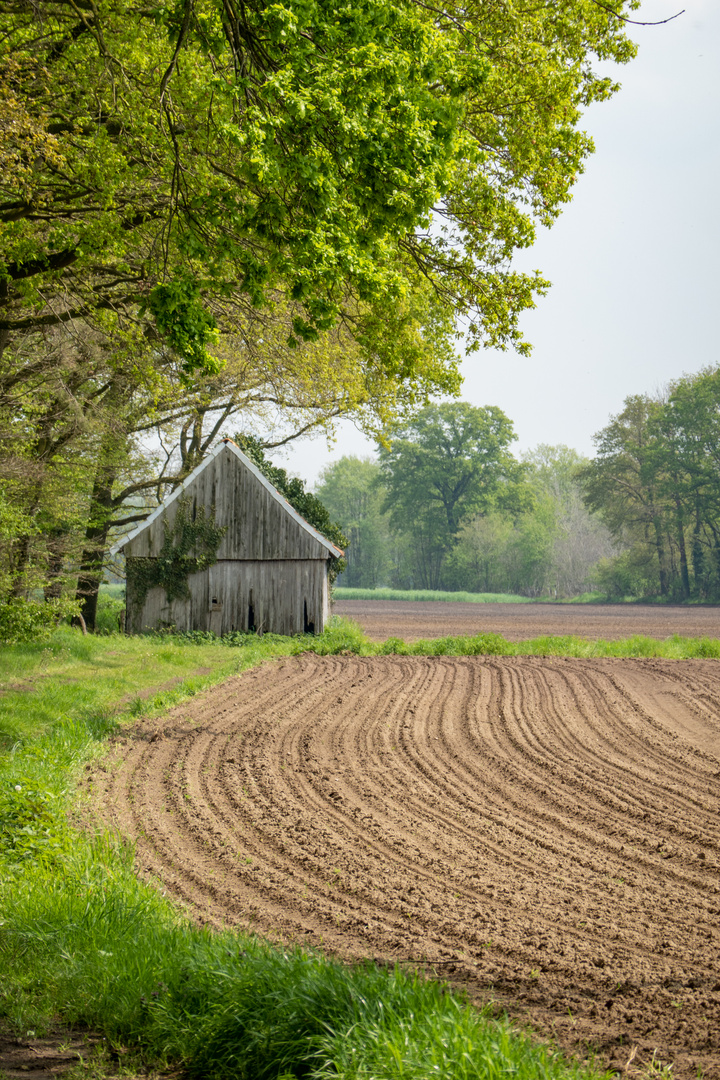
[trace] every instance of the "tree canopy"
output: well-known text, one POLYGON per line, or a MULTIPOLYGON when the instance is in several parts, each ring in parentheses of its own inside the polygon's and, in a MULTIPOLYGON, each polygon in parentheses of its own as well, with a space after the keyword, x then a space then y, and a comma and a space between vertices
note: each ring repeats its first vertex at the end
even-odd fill
POLYGON ((2 252, 0 333, 6 334, 106 312, 123 322, 145 311, 189 371, 210 365, 216 330, 237 317, 238 296, 252 307, 271 301, 277 288, 293 307, 292 336, 311 337, 343 315, 363 324, 363 307, 387 310, 425 279, 437 295, 471 317, 473 341, 521 343, 516 320, 543 282, 508 269, 513 250, 532 242, 535 222, 550 223, 568 196, 592 142, 577 128, 582 105, 609 95, 614 84, 592 72, 593 57, 626 61, 634 54, 618 12, 589 0, 514 9, 502 3, 443 4, 437 9, 409 0, 346 0, 328 7, 312 0, 240 4, 232 0, 36 0, 10 0, 0 16, 0 132, 2 252))
POLYGON ((710 368, 675 381, 662 396, 635 395, 626 399, 623 410, 596 436, 597 456, 581 472, 587 504, 602 515, 615 536, 623 541, 628 551, 605 567, 607 588, 616 594, 653 594, 676 600, 720 598, 720 461, 719 446, 720 369, 710 368))

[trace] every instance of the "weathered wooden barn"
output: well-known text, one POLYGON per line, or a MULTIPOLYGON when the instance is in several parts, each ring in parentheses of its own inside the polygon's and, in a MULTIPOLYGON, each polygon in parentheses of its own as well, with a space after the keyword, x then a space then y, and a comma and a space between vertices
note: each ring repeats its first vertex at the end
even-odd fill
POLYGON ((155 511, 112 550, 124 551, 127 561, 126 630, 133 634, 170 626, 180 630, 209 630, 219 635, 235 630, 283 633, 322 632, 330 612, 329 570, 332 560, 344 554, 304 520, 232 441, 224 439, 155 511))

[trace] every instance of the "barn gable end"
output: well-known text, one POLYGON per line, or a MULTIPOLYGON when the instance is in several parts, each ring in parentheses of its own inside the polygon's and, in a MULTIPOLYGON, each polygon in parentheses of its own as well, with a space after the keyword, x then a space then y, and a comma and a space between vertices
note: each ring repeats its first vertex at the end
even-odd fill
POLYGON ((343 553, 307 523, 285 500, 235 444, 227 440, 220 444, 147 519, 114 548, 132 559, 157 559, 181 508, 192 521, 202 507, 207 519, 226 530, 213 565, 188 577, 189 599, 168 601, 163 587, 152 587, 140 603, 128 588, 126 624, 129 633, 172 626, 179 630, 200 629, 222 634, 235 630, 259 630, 287 634, 322 631, 329 613, 328 562, 343 553))

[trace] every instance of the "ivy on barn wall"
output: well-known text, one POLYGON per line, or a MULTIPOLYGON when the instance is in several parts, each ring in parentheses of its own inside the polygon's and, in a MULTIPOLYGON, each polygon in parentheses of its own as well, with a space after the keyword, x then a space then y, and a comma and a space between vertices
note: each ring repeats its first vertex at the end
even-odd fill
POLYGON ((206 569, 216 563, 219 546, 227 531, 227 526, 217 526, 214 522, 215 507, 211 506, 209 516, 203 506, 198 506, 194 518, 190 516, 191 502, 188 497, 180 497, 173 527, 164 520, 165 538, 157 558, 128 557, 126 567, 128 595, 133 603, 141 607, 144 603, 150 589, 158 586, 164 588, 168 604, 177 599, 190 600, 189 576, 206 569))

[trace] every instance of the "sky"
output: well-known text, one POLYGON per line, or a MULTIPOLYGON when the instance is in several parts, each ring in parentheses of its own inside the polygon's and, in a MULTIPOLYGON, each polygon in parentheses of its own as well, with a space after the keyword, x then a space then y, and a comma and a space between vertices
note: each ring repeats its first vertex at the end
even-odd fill
MULTIPOLYGON (((720 171, 720 3, 716 0, 645 0, 633 18, 646 21, 665 19, 684 8, 684 14, 662 26, 630 26, 630 36, 639 44, 639 56, 628 65, 606 69, 623 87, 610 101, 591 106, 581 126, 593 136, 596 149, 574 189, 575 195, 551 230, 542 230, 533 248, 520 254, 514 266, 522 270, 539 269, 553 284, 547 296, 521 318, 522 330, 534 346, 530 359, 508 352, 484 350, 462 360, 463 399, 477 406, 498 405, 513 421, 518 438, 515 453, 531 450, 540 443, 565 444, 590 457, 594 452, 592 437, 619 411, 628 395, 655 392, 674 379, 720 361, 716 324, 720 318, 720 213, 717 206, 720 171)), ((345 454, 372 455, 375 447, 347 420, 338 425, 336 442, 329 447, 325 435, 300 441, 274 459, 313 487, 322 469, 345 454)))

